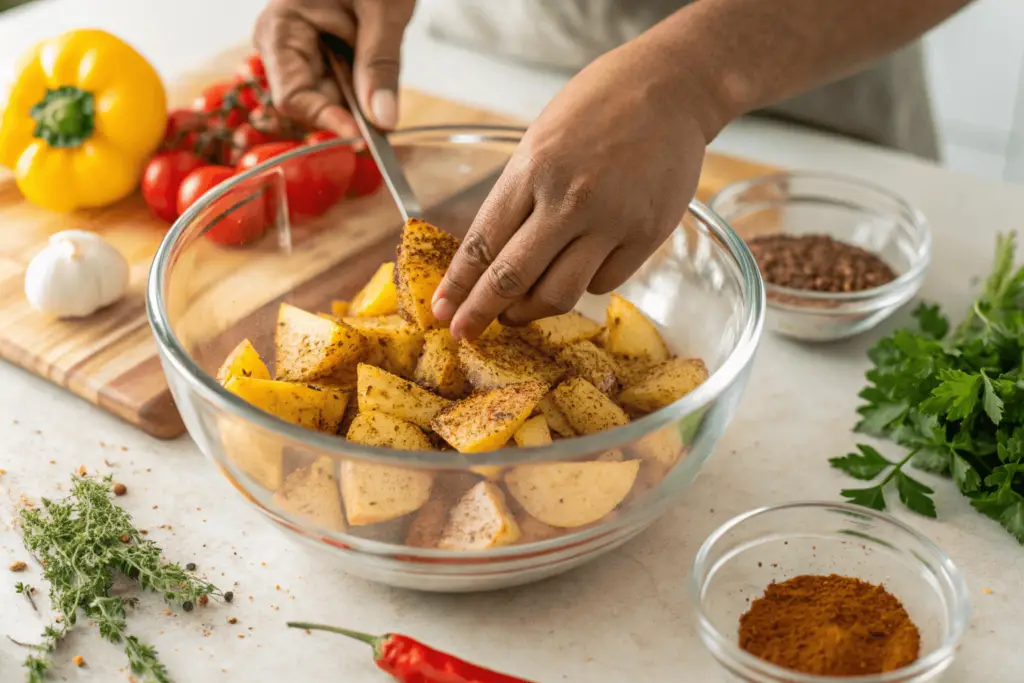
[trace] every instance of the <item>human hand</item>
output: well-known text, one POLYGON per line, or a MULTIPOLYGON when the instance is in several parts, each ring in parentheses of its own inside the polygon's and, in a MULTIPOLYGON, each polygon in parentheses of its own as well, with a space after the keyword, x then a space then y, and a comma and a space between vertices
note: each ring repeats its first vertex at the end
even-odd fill
POLYGON ((607 293, 626 281, 676 228, 697 188, 704 150, 716 126, 710 109, 704 110, 702 92, 678 74, 682 70, 642 44, 628 44, 596 60, 569 82, 531 125, 478 214, 433 298, 433 311, 438 320, 448 321, 454 337, 474 339, 496 318, 512 326, 572 310, 584 292, 607 293))
POLYGON ((396 126, 398 114, 397 99, 401 44, 405 28, 412 16, 415 0, 270 0, 256 23, 254 42, 264 61, 275 106, 285 115, 320 129, 330 130, 343 137, 359 136, 353 117, 340 105, 340 94, 322 59, 319 38, 320 33, 333 34, 353 46, 355 56, 353 68, 354 89, 363 109, 379 127, 387 129, 396 126))

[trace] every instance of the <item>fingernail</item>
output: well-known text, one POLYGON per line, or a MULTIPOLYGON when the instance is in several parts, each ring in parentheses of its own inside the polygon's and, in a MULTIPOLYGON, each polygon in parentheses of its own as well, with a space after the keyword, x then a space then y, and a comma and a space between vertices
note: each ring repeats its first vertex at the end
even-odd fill
POLYGON ((397 123, 397 99, 395 93, 389 90, 378 90, 373 93, 370 103, 371 112, 377 125, 387 128, 393 128, 397 123))
POLYGON ((446 298, 440 298, 433 302, 432 307, 432 311, 435 317, 441 321, 446 321, 451 319, 454 315, 457 309, 456 305, 450 300, 446 298))

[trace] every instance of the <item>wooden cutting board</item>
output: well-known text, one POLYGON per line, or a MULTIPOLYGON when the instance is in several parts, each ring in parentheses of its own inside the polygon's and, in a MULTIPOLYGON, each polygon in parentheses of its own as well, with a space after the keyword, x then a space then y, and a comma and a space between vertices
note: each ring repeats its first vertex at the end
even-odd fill
MULTIPOLYGON (((112 207, 64 215, 49 212, 23 201, 11 176, 0 169, 0 357, 59 385, 160 439, 180 436, 185 430, 172 399, 159 362, 155 342, 147 322, 144 295, 151 259, 168 227, 150 215, 138 194, 112 207), (33 310, 24 299, 23 280, 27 264, 53 233, 69 229, 91 230, 101 234, 124 254, 131 265, 131 285, 125 299, 89 318, 76 321, 60 321, 33 310)), ((517 124, 510 118, 406 89, 401 98, 401 127, 441 124, 517 124)), ((704 200, 729 182, 773 172, 774 168, 712 153, 707 156, 697 196, 704 200)), ((228 51, 191 76, 171 88, 170 97, 173 106, 187 105, 203 85, 232 72, 245 49, 228 51)))

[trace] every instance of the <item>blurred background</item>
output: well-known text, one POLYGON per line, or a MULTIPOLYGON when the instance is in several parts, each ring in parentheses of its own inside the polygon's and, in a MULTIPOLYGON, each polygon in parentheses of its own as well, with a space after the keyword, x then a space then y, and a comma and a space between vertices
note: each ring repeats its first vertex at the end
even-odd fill
MULTIPOLYGON (((925 40, 932 96, 942 139, 944 165, 981 178, 1024 183, 1024 37, 1020 34, 1024 23, 1024 0, 977 0, 972 6, 928 35, 925 40)), ((0 0, 0 70, 10 64, 8 52, 46 36, 89 18, 90 10, 107 15, 114 4, 122 16, 167 8, 173 0, 62 0, 0 0), (33 37, 24 31, 4 33, 4 15, 8 12, 37 11, 46 3, 55 4, 55 13, 44 23, 52 27, 33 37)), ((205 34, 223 31, 227 39, 244 40, 264 0, 214 0, 217 8, 208 21, 195 23, 195 32, 205 34)), ((189 46, 168 35, 167 49, 187 52, 189 46)), ((542 103, 522 102, 522 116, 532 116, 542 103)), ((407 40, 423 39, 424 28, 415 26, 415 18, 407 40)), ((429 64, 405 65, 408 70, 431 68, 429 64)), ((189 57, 175 55, 176 63, 189 57)), ((555 76, 551 84, 562 82, 555 76)), ((162 60, 155 54, 157 66, 162 60)), ((0 71, 0 84, 5 75, 0 71)), ((455 81, 459 74, 450 74, 455 81)))

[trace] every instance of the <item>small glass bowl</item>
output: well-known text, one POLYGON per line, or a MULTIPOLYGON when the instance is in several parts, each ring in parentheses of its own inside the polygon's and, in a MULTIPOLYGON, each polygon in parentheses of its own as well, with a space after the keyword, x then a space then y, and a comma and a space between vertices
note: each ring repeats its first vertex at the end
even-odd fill
POLYGON ((831 174, 811 172, 787 172, 727 185, 709 201, 709 207, 745 239, 774 234, 806 235, 813 234, 826 235, 877 254, 895 271, 897 278, 881 286, 857 292, 836 293, 801 290, 765 283, 768 310, 767 327, 781 335, 806 341, 833 341, 857 335, 874 327, 912 298, 919 289, 930 261, 931 237, 927 222, 923 215, 903 199, 883 188, 852 178, 831 174))
POLYGON ((882 585, 900 600, 921 633, 921 657, 909 666, 882 674, 841 678, 852 683, 918 683, 935 680, 950 666, 970 618, 968 589, 960 571, 940 548, 926 537, 890 516, 852 505, 823 502, 799 502, 758 508, 728 520, 708 537, 696 555, 692 579, 699 634, 706 647, 729 675, 728 680, 755 683, 834 683, 838 678, 797 673, 767 662, 739 648, 737 640, 739 619, 769 584, 808 574, 839 574, 882 585))

